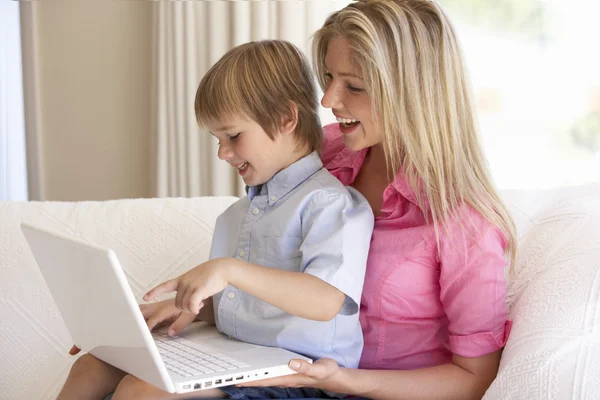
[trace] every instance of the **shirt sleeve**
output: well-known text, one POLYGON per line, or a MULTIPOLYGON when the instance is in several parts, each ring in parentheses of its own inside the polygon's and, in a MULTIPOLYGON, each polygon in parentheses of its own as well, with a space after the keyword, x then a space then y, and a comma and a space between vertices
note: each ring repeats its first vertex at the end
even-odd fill
POLYGON ((231 247, 231 238, 235 238, 239 237, 241 226, 241 220, 240 215, 243 216, 248 207, 249 203, 247 196, 241 198, 231 205, 222 213, 218 216, 216 220, 212 238, 209 256, 209 260, 224 257, 232 257, 233 255, 231 247))
POLYGON ((304 271, 319 278, 340 290, 347 296, 340 313, 344 315, 351 315, 358 312, 366 268, 367 259, 374 222, 373 213, 366 199, 352 188, 348 188, 349 193, 335 192, 318 192, 314 197, 302 216, 302 225, 303 241, 300 249, 302 253, 302 263, 304 271))
POLYGON ((505 239, 499 230, 474 211, 462 209, 460 214, 447 227, 446 232, 440 235, 440 298, 448 319, 449 347, 452 353, 465 357, 479 357, 493 352, 505 346, 511 324, 507 319, 505 303, 506 291, 506 282, 504 272, 506 261, 504 255, 505 239))

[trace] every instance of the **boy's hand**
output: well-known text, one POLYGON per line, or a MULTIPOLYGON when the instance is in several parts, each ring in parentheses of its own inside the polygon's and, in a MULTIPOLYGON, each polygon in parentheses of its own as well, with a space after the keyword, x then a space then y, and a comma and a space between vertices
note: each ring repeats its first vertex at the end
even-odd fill
POLYGON ((165 293, 176 291, 175 305, 178 309, 195 314, 198 314, 203 304, 203 300, 225 289, 229 281, 228 277, 227 258, 216 259, 211 260, 198 266, 184 274, 176 278, 163 283, 151 290, 144 296, 144 300, 149 301, 158 296, 165 293))
POLYGON ((140 309, 147 323, 149 330, 151 331, 157 327, 163 326, 172 322, 172 323, 168 330, 168 335, 173 336, 182 331, 187 325, 195 320, 196 315, 191 313, 182 311, 176 307, 174 299, 170 299, 159 302, 148 304, 141 304, 140 309))

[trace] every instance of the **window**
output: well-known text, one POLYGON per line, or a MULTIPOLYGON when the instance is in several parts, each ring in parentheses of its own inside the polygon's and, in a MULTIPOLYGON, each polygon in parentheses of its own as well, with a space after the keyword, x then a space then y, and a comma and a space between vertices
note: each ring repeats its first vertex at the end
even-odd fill
POLYGON ((14 1, 0 2, 0 200, 27 200, 27 189, 26 170, 23 95, 21 60, 19 13, 19 3, 14 1))
POLYGON ((600 180, 600 54, 598 42, 600 38, 600 2, 593 0, 440 0, 454 22, 461 42, 473 85, 484 147, 495 180, 500 189, 537 189, 581 184, 600 180))

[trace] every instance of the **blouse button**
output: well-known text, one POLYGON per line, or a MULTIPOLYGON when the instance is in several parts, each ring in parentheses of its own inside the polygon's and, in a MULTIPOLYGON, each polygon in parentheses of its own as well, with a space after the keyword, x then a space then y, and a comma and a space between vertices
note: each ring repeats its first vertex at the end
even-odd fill
POLYGON ((260 210, 259 212, 259 209, 255 208, 256 209, 253 209, 252 213, 255 215, 259 214, 260 210))
POLYGON ((235 297, 235 293, 231 292, 229 293, 227 294, 229 295, 227 295, 229 299, 234 299, 235 297))

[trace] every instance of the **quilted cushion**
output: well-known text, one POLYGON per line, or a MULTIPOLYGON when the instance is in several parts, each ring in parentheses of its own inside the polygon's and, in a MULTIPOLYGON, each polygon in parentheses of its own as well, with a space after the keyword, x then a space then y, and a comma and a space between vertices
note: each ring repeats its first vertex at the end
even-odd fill
POLYGON ((237 199, 231 197, 212 198, 206 197, 190 199, 147 199, 98 202, 61 203, 57 202, 0 203, 0 399, 55 399, 74 359, 66 353, 72 344, 68 333, 20 230, 20 223, 24 221, 61 233, 114 249, 124 269, 135 296, 139 300, 146 291, 158 283, 180 274, 207 259, 216 216, 237 199))
POLYGON ((502 356, 499 375, 485 396, 485 400, 496 399, 600 399, 600 184, 581 187, 533 193, 507 192, 504 196, 516 221, 520 236, 518 260, 510 280, 507 299, 510 317, 513 321, 512 331, 502 356))

